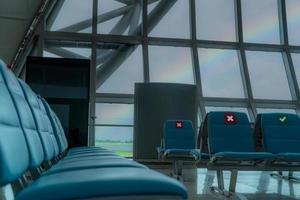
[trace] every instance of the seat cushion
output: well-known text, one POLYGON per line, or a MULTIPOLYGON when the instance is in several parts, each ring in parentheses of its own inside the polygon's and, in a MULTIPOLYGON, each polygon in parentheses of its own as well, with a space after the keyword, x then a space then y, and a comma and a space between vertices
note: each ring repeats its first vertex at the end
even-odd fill
POLYGON ((85 157, 92 157, 96 158, 94 157, 110 156, 115 156, 119 157, 118 155, 112 152, 90 152, 92 153, 76 154, 72 155, 68 155, 63 159, 66 160, 71 159, 75 159, 85 157))
POLYGON ((68 151, 67 156, 76 155, 82 154, 95 153, 114 153, 114 152, 109 150, 103 149, 81 149, 83 150, 72 151, 68 151))
POLYGON ((183 155, 189 156, 193 156, 199 158, 200 156, 200 152, 194 149, 167 149, 164 154, 167 156, 170 155, 176 155, 185 156, 183 155))
POLYGON ((283 160, 290 161, 299 161, 300 163, 300 153, 278 153, 280 154, 276 154, 276 158, 285 161, 283 160))
POLYGON ((94 169, 71 171, 61 173, 57 173, 42 177, 37 180, 31 185, 16 195, 16 200, 50 200, 83 199, 102 197, 112 197, 128 196, 126 197, 143 195, 149 196, 153 195, 170 196, 176 196, 184 199, 188 198, 187 190, 181 183, 171 178, 151 170, 142 168, 102 168, 98 169, 94 169))
POLYGON ((109 159, 95 160, 82 160, 84 161, 79 160, 76 162, 71 162, 59 163, 46 172, 44 175, 48 175, 50 174, 57 173, 65 171, 78 170, 88 169, 97 168, 106 168, 111 167, 109 168, 120 167, 130 167, 147 168, 147 167, 143 165, 133 161, 125 159, 113 158, 107 158, 109 159))
POLYGON ((218 160, 222 159, 229 160, 231 159, 245 161, 250 160, 261 160, 274 158, 274 155, 270 153, 264 152, 221 152, 214 154, 213 159, 214 160, 218 160))
POLYGON ((89 150, 107 150, 101 147, 96 147, 84 146, 82 147, 75 147, 68 150, 69 153, 74 152, 82 151, 89 150))
POLYGON ((57 164, 58 165, 66 163, 70 163, 86 161, 95 161, 109 159, 117 159, 122 160, 126 158, 122 157, 113 155, 111 156, 107 155, 109 156, 95 156, 97 157, 91 156, 85 157, 81 157, 70 159, 64 159, 60 160, 57 164))

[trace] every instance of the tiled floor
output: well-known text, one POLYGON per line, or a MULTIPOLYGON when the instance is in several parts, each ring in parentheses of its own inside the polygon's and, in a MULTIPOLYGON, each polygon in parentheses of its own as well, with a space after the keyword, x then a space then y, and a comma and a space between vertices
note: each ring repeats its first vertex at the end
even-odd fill
MULTIPOLYGON (((270 176, 270 172, 263 172, 249 171, 247 172, 239 172, 238 177, 236 189, 237 193, 242 199, 255 200, 291 200, 300 199, 300 183, 283 180, 276 179, 270 176)), ((209 187, 212 186, 217 186, 217 182, 216 173, 213 171, 208 171, 205 169, 194 169, 193 168, 184 170, 184 183, 189 191, 190 200, 206 200, 223 199, 219 196, 215 196, 210 192, 209 187)), ((230 172, 224 172, 224 180, 225 188, 228 188, 229 184, 230 172)), ((170 170, 153 167, 166 174, 169 174, 170 170)), ((295 173, 295 177, 300 177, 300 173, 295 173)), ((234 197, 229 199, 235 199, 234 197)))

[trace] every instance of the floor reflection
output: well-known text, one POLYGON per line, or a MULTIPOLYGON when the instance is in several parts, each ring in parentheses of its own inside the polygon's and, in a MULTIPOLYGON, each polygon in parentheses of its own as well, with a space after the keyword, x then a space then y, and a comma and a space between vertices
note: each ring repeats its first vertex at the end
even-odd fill
MULTIPOLYGON (((241 194, 249 200, 293 200, 297 199, 300 200, 300 183, 294 182, 290 182, 286 180, 281 180, 270 176, 271 172, 244 171, 240 171, 238 175, 237 184, 236 189, 237 193, 241 194)), ((209 171, 205 169, 199 169, 191 168, 183 170, 184 178, 184 183, 189 191, 190 200, 194 200, 198 199, 205 200, 216 200, 219 198, 213 197, 209 191, 209 186, 217 186, 217 180, 215 171, 209 171)), ((224 182, 225 188, 229 188, 230 172, 225 170, 224 175, 224 182)), ((155 167, 153 168, 165 174, 169 174, 170 170, 165 167, 163 169, 155 167)), ((300 173, 294 173, 294 177, 295 176, 300 178, 300 173)))
MULTIPOLYGON (((250 199, 270 199, 274 200, 296 199, 300 199, 300 183, 278 179, 271 177, 269 172, 243 171, 245 172, 239 172, 236 189, 237 192, 243 194, 250 199)), ((217 182, 216 173, 213 171, 209 171, 205 169, 197 169, 197 196, 206 195, 208 194, 208 188, 211 186, 217 186, 217 182)), ((230 172, 225 170, 224 175, 224 182, 225 188, 229 188, 230 172)), ((294 176, 300 177, 300 173, 294 173, 294 176)), ((188 173, 188 171, 185 172, 188 173)))

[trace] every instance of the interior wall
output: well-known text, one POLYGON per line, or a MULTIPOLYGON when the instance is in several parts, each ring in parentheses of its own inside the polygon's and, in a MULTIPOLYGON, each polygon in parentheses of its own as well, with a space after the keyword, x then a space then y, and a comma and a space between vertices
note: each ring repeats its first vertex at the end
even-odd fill
POLYGON ((1 0, 0 13, 0 59, 7 63, 10 63, 13 57, 17 50, 18 46, 20 42, 23 38, 25 32, 33 17, 36 10, 42 1, 43 0, 1 0))

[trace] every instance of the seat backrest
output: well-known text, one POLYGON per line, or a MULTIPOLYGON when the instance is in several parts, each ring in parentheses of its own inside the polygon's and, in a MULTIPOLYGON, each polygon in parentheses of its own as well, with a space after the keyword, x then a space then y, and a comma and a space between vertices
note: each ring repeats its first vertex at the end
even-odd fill
POLYGON ((271 153, 300 153, 300 121, 299 117, 295 114, 274 113, 270 114, 262 114, 261 124, 264 144, 265 150, 271 153))
POLYGON ((64 149, 67 150, 68 148, 68 141, 63 127, 60 120, 54 111, 52 111, 54 118, 59 128, 61 135, 64 146, 64 149))
POLYGON ((191 121, 187 120, 169 120, 165 122, 164 127, 164 145, 165 149, 194 149, 196 148, 196 144, 195 139, 196 138, 192 123, 191 121))
POLYGON ((229 151, 234 152, 251 152, 255 151, 254 140, 252 130, 247 116, 245 113, 235 112, 211 112, 207 114, 207 124, 209 152, 212 154, 219 152, 229 151))
MULTIPOLYGON (((0 187, 15 181, 26 171, 29 165, 29 154, 24 134, 20 124, 20 120, 11 97, 6 86, 4 82, 3 77, 0 71, 0 135, 0 187)), ((7 67, 0 59, 0 68, 7 67)))
POLYGON ((47 121, 47 120, 40 107, 37 96, 25 82, 19 79, 18 81, 20 86, 22 89, 23 93, 32 113, 33 113, 33 117, 42 143, 44 152, 44 161, 48 161, 52 160, 55 156, 55 150, 54 145, 52 139, 47 121))
POLYGON ((9 92, 20 120, 20 124, 24 134, 27 142, 30 155, 30 168, 32 169, 36 168, 40 166, 44 159, 44 155, 42 145, 36 127, 32 114, 27 102, 21 89, 17 79, 13 73, 2 64, 0 64, 0 73, 9 92))
POLYGON ((53 144, 54 148, 54 152, 55 156, 58 156, 59 152, 60 153, 57 139, 54 132, 55 131, 54 128, 53 128, 49 117, 48 117, 46 109, 40 98, 38 98, 38 102, 40 106, 42 112, 45 120, 46 125, 47 123, 48 129, 48 130, 50 134, 53 144))
POLYGON ((46 100, 39 96, 39 99, 42 103, 44 107, 48 117, 51 123, 52 128, 58 144, 60 154, 61 153, 63 153, 67 148, 67 144, 66 146, 63 136, 64 138, 64 133, 60 128, 57 122, 56 116, 50 106, 47 102, 46 100))

